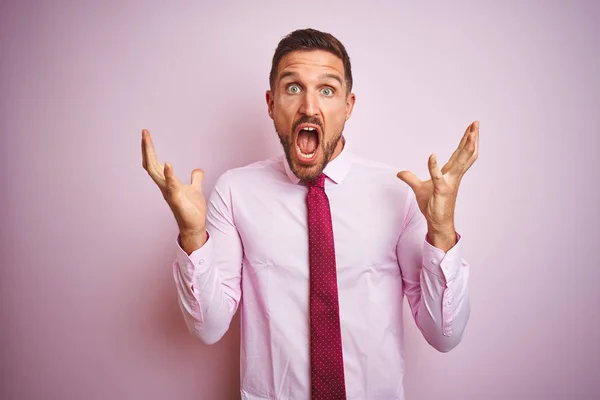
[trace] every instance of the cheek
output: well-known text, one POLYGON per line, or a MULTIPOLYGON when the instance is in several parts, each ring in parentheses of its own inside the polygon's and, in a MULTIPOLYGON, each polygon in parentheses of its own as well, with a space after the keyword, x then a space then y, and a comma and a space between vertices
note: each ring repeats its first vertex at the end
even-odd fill
POLYGON ((295 106, 293 102, 289 100, 279 100, 274 104, 273 111, 273 118, 277 121, 281 123, 286 122, 284 121, 289 121, 294 114, 293 110, 295 110, 295 106))
POLYGON ((344 124, 346 120, 346 107, 345 103, 337 103, 328 110, 327 114, 328 130, 331 135, 337 134, 340 126, 344 124))

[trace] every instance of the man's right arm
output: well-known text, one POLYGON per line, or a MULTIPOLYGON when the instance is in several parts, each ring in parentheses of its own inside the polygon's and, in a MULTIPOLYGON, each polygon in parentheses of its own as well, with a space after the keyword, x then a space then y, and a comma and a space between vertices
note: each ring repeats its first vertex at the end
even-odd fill
POLYGON ((189 330, 207 344, 216 343, 227 330, 236 311, 241 297, 241 279, 242 245, 233 220, 231 189, 227 179, 231 174, 225 173, 219 178, 207 204, 202 191, 202 184, 204 173, 201 169, 192 170, 190 185, 184 185, 175 175, 172 166, 168 163, 161 164, 158 160, 149 131, 145 129, 142 132, 142 166, 156 184, 173 213, 180 232, 177 242, 177 255, 173 267, 174 276, 177 287, 179 303, 189 330))
POLYGON ((225 334, 238 307, 241 295, 242 244, 233 220, 230 186, 228 182, 228 174, 226 173, 219 178, 209 198, 206 217, 206 234, 195 236, 178 236, 177 241, 177 252, 173 270, 178 296, 179 304, 187 326, 191 333, 207 344, 214 344, 225 334))

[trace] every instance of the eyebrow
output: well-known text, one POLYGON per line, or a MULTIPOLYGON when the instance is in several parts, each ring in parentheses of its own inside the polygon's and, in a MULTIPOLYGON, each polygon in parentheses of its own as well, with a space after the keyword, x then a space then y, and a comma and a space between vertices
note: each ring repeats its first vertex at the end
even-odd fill
MULTIPOLYGON (((339 82, 340 86, 343 86, 343 82, 339 75, 331 73, 324 73, 319 76, 319 79, 333 79, 339 82)), ((279 77, 279 81, 280 81, 288 77, 294 78, 298 77, 298 73, 291 71, 287 71, 282 73, 279 77)))

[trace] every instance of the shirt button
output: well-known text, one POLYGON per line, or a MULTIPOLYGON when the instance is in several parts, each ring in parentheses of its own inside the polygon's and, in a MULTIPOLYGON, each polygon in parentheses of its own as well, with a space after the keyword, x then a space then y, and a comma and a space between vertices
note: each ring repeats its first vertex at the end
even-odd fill
POLYGON ((437 265, 437 261, 438 263, 437 259, 431 259, 431 263, 434 265, 437 265))
POLYGON ((200 266, 201 265, 204 263, 204 259, 200 259, 199 262, 200 266))

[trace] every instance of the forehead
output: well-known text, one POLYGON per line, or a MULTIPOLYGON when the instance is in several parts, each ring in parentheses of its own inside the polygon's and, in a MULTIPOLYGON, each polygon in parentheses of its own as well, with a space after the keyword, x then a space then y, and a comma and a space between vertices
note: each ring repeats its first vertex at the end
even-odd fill
POLYGON ((287 54, 280 60, 277 77, 278 81, 283 74, 292 72, 297 76, 309 78, 325 74, 337 74, 343 81, 344 75, 344 68, 342 60, 338 57, 331 53, 323 50, 305 50, 301 51, 294 51, 287 54))

